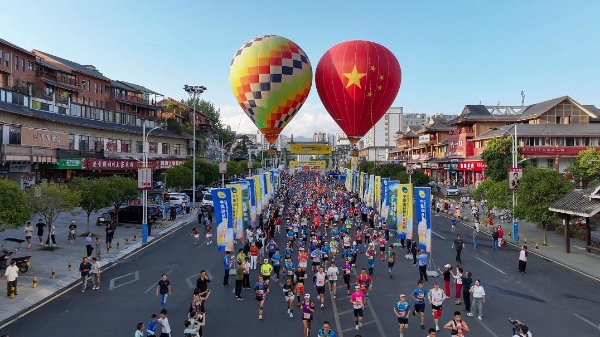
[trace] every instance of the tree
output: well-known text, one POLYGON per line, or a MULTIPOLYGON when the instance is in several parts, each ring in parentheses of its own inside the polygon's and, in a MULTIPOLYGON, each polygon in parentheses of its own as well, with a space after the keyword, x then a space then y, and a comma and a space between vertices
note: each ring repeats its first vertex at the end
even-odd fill
POLYGON ((580 182, 585 189, 590 182, 599 178, 600 178, 600 152, 593 148, 590 148, 579 152, 572 164, 567 168, 567 172, 571 173, 575 181, 580 182))
POLYGON ((550 222, 554 217, 554 213, 548 210, 550 205, 572 191, 573 185, 559 173, 554 170, 550 169, 531 167, 527 167, 524 171, 517 193, 517 198, 518 202, 515 211, 515 216, 530 222, 539 223, 544 227, 544 245, 547 241, 546 224, 550 222))
POLYGON ((79 206, 87 213, 87 231, 89 231, 91 213, 111 205, 112 190, 107 178, 90 179, 82 177, 74 177, 70 183, 72 190, 79 194, 80 198, 79 206))
POLYGON ((246 142, 247 138, 241 138, 235 145, 232 150, 232 153, 235 154, 247 154, 248 152, 248 148, 246 144, 246 142))
MULTIPOLYGON (((198 159, 196 161, 196 185, 204 185, 209 184, 218 180, 220 180, 220 176, 219 169, 218 165, 202 160, 198 159)), ((191 171, 193 162, 192 160, 188 160, 183 166, 189 167, 191 171)))
POLYGON ((110 187, 110 198, 113 202, 113 206, 114 206, 117 217, 117 223, 118 221, 118 211, 121 206, 123 201, 127 201, 137 199, 139 195, 139 191, 137 187, 137 182, 133 179, 120 176, 114 175, 107 179, 110 187))
POLYGON ((183 165, 178 165, 173 167, 166 170, 165 173, 167 177, 167 182, 170 187, 179 188, 190 188, 193 184, 193 172, 191 168, 187 166, 183 165))
POLYGON ((31 209, 30 209, 26 193, 22 191, 17 183, 11 180, 5 179, 0 179, 0 189, 3 193, 0 193, 0 204, 5 207, 0 208, 0 232, 9 229, 17 228, 30 219, 31 215, 31 209))
POLYGON ((203 100, 196 98, 196 100, 190 99, 187 100, 186 104, 192 107, 196 106, 196 110, 202 113, 207 116, 209 120, 217 132, 219 136, 219 140, 223 141, 223 144, 232 144, 235 137, 234 133, 226 129, 222 123, 221 119, 220 110, 215 107, 213 103, 203 100))
POLYGON ((495 207, 501 209, 512 209, 512 194, 508 187, 508 180, 499 181, 495 181, 488 179, 479 184, 474 193, 475 200, 480 200, 485 197, 487 201, 486 208, 491 209, 495 207))
POLYGON ((489 180, 498 181, 506 180, 508 175, 508 170, 512 165, 512 153, 513 137, 507 137, 505 138, 494 138, 489 140, 486 145, 485 149, 482 153, 481 156, 487 167, 485 169, 485 175, 489 180))
MULTIPOLYGON (((29 188, 26 192, 29 206, 32 212, 37 215, 50 227, 61 213, 67 212, 74 215, 77 214, 75 209, 81 200, 79 194, 71 189, 67 184, 58 185, 53 183, 43 183, 29 188)), ((50 229, 48 232, 48 242, 50 238, 50 229)))
MULTIPOLYGON (((359 165, 359 171, 365 172, 383 177, 387 177, 393 180, 397 180, 401 183, 409 183, 409 178, 406 171, 406 167, 396 164, 384 164, 377 167, 375 165, 373 162, 366 162, 359 165)), ((430 181, 430 177, 421 171, 417 170, 414 170, 411 179, 412 184, 415 186, 427 186, 430 181)))

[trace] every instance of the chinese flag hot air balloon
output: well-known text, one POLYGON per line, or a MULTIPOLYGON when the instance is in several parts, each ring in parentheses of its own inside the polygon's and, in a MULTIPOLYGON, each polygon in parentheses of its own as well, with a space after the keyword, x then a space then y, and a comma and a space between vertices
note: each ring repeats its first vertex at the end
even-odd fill
POLYGON ((355 145, 386 112, 392 104, 399 90, 401 81, 401 69, 398 61, 391 51, 379 44, 373 42, 360 40, 341 42, 329 49, 320 60, 317 66, 315 78, 317 91, 323 104, 328 112, 345 133, 349 140, 355 145))
POLYGON ((312 83, 312 67, 308 58, 305 53, 297 44, 283 37, 272 35, 265 35, 249 40, 236 52, 231 62, 229 73, 229 77, 231 88, 236 99, 241 107, 265 136, 269 143, 274 143, 283 129, 299 111, 308 96, 312 83))

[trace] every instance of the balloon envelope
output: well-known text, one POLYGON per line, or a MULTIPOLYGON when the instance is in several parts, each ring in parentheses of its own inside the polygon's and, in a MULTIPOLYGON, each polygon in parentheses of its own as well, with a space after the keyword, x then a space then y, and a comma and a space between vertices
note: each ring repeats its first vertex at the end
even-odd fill
POLYGON ((312 67, 308 58, 303 50, 296 44, 290 40, 283 37, 272 35, 265 35, 250 40, 240 47, 232 59, 229 71, 230 85, 234 95, 240 106, 265 136, 269 143, 275 142, 281 132, 297 113, 300 109, 308 96, 312 83, 312 67))
POLYGON ((329 49, 320 60, 316 68, 315 81, 317 91, 324 106, 352 143, 357 143, 389 109, 396 97, 400 87, 401 79, 401 70, 398 61, 391 51, 379 44, 373 42, 360 40, 341 42, 329 49))

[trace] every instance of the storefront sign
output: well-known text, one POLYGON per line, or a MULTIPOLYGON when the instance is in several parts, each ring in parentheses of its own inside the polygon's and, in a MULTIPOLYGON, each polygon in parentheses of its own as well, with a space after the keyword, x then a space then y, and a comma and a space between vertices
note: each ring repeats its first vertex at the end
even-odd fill
MULTIPOLYGON (((84 170, 136 170, 142 163, 136 160, 106 159, 88 158, 84 158, 82 168, 84 170)), ((148 166, 154 170, 157 166, 157 161, 149 161, 148 166)))
POLYGON ((441 167, 440 163, 431 163, 430 165, 432 170, 433 169, 439 169, 441 168, 440 165, 441 167))
POLYGON ((430 154, 428 153, 424 153, 419 155, 419 160, 423 161, 427 161, 430 160, 430 154))
POLYGON ((159 162, 159 168, 161 169, 165 169, 172 168, 172 167, 184 164, 187 160, 185 159, 161 159, 159 162))
POLYGON ((82 167, 82 162, 83 162, 82 158, 59 158, 57 163, 58 169, 81 169, 82 167))
POLYGON ((470 162, 462 162, 458 163, 458 170, 461 171, 466 171, 481 172, 485 169, 486 165, 483 161, 474 161, 470 162))
POLYGON ((31 172, 31 164, 27 163, 23 164, 14 163, 10 163, 9 170, 12 173, 26 173, 31 172))
MULTIPOLYGON (((542 155, 546 154, 557 155, 578 155, 582 151, 587 149, 589 147, 581 146, 570 146, 566 147, 548 146, 526 146, 521 148, 521 154, 525 155, 529 154, 534 155, 542 155)), ((600 147, 595 147, 596 150, 600 150, 600 147)))
POLYGON ((68 134, 59 132, 26 128, 22 127, 21 130, 21 144, 24 145, 38 146, 58 148, 68 148, 68 134))
POLYGON ((430 142, 431 140, 431 135, 427 134, 428 135, 420 135, 419 138, 419 144, 426 144, 430 142))

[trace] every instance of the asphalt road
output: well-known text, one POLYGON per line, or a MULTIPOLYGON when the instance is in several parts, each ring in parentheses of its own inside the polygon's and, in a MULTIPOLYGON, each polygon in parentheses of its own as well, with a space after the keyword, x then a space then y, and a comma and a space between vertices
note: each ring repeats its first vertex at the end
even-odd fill
MULTIPOLYGON (((301 336, 302 326, 298 312, 292 320, 287 315, 281 288, 272 281, 271 292, 267 298, 264 321, 258 321, 258 306, 250 290, 243 290, 244 301, 236 301, 233 291, 234 277, 230 278, 231 287, 223 288, 222 253, 217 252, 216 246, 194 245, 189 233, 194 224, 185 227, 144 250, 120 262, 102 274, 102 288, 81 293, 79 285, 7 327, 6 331, 11 337, 48 335, 57 336, 83 335, 87 337, 104 336, 132 336, 138 322, 147 322, 151 314, 160 312, 160 301, 154 295, 156 284, 162 273, 168 273, 174 293, 168 300, 169 317, 175 337, 181 333, 197 275, 201 269, 208 270, 214 279, 211 283, 212 294, 206 303, 207 321, 204 336, 261 336, 267 333, 301 336)), ((507 317, 516 318, 526 323, 536 336, 595 336, 599 334, 597 310, 600 304, 600 292, 596 281, 530 254, 526 275, 517 272, 518 249, 513 247, 504 247, 498 252, 491 251, 489 238, 481 236, 479 240, 480 249, 475 250, 470 242, 471 230, 460 225, 456 231, 464 234, 467 247, 463 252, 463 267, 483 282, 487 295, 482 321, 462 315, 472 330, 469 336, 507 337, 512 330, 507 317)), ((397 323, 392 308, 400 293, 410 294, 416 286, 418 272, 412 261, 402 260, 403 253, 397 251, 399 258, 394 269, 394 278, 390 279, 384 262, 378 261, 375 267, 374 286, 365 314, 364 325, 359 332, 355 331, 350 303, 344 289, 340 288, 337 299, 333 300, 327 292, 326 308, 316 310, 313 331, 325 320, 331 321, 333 330, 344 336, 398 336, 397 323)), ((456 233, 451 233, 449 220, 444 217, 433 217, 433 262, 441 268, 447 263, 454 265, 454 252, 450 247, 456 233)), ((452 299, 445 302, 441 325, 450 320, 454 311, 465 309, 452 299)), ((410 316, 410 327, 405 336, 424 336, 418 317, 410 316)), ((366 258, 362 255, 357 262, 357 270, 366 266, 366 258)), ((429 310, 426 316, 426 328, 434 325, 429 310)), ((427 289, 438 279, 443 286, 442 277, 430 279, 426 284, 427 289)), ((278 241, 281 247, 284 243, 284 235, 280 234, 278 241)), ((307 288, 316 300, 316 290, 307 288)), ((251 284, 258 274, 252 271, 251 284)))

